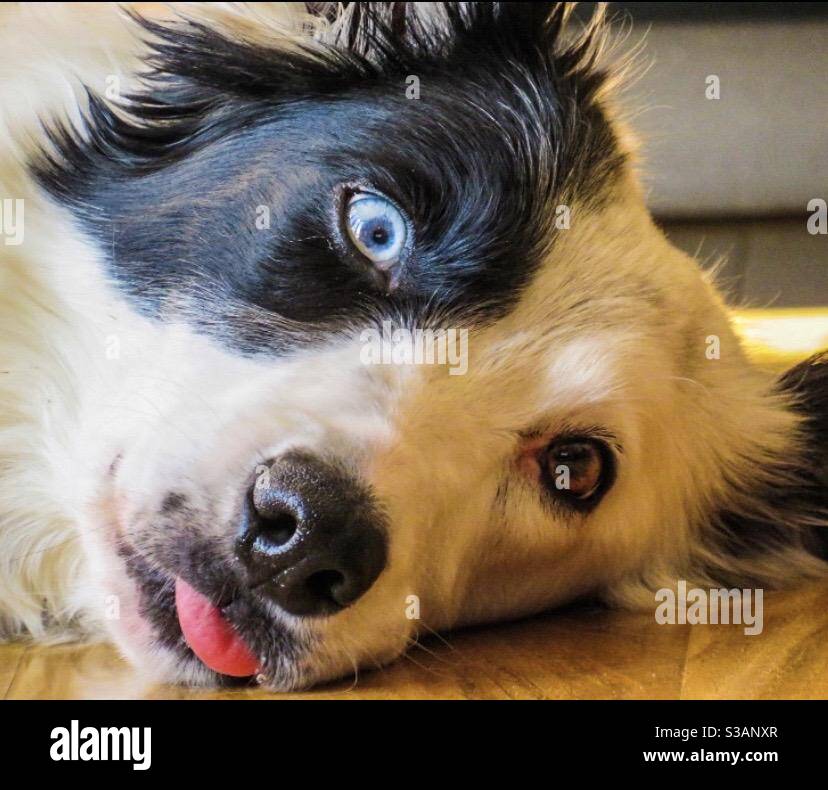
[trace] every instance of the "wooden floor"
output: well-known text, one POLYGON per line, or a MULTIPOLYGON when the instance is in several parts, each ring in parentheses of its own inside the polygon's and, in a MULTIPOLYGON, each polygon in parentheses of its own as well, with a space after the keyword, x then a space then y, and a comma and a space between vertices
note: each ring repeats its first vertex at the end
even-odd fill
POLYGON ((67 645, 48 648, 21 644, 0 646, 0 694, 6 698, 196 698, 217 697, 373 699, 447 698, 451 699, 758 698, 828 698, 828 582, 795 591, 765 594, 763 634, 747 637, 739 625, 657 625, 652 615, 586 610, 568 610, 517 623, 468 630, 445 636, 445 642, 433 637, 390 666, 301 694, 267 694, 255 689, 203 691, 157 686, 144 689, 129 668, 106 646, 67 645))

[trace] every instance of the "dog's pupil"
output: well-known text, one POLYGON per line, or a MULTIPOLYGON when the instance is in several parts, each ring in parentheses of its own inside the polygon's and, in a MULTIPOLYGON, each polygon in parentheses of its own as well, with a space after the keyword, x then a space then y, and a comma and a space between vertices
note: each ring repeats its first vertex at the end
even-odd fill
POLYGON ((387 230, 381 227, 378 227, 373 230, 372 235, 372 241, 376 243, 381 245, 385 244, 388 240, 388 235, 387 230))

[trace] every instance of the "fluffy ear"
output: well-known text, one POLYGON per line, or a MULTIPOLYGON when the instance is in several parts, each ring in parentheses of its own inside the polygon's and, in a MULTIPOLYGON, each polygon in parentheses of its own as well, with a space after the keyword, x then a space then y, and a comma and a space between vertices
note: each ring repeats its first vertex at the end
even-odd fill
POLYGON ((774 397, 799 418, 785 456, 772 459, 746 458, 746 473, 742 473, 738 482, 731 480, 727 504, 713 515, 711 527, 701 547, 703 575, 725 584, 779 586, 796 578, 821 577, 828 575, 828 426, 828 352, 821 352, 791 369, 779 379, 774 397))
POLYGON ((802 431, 802 450, 799 460, 801 488, 788 493, 793 498, 791 503, 799 509, 800 517, 815 525, 812 530, 815 549, 828 560, 828 351, 823 351, 788 371, 779 381, 780 389, 791 396, 794 409, 803 416, 802 431))

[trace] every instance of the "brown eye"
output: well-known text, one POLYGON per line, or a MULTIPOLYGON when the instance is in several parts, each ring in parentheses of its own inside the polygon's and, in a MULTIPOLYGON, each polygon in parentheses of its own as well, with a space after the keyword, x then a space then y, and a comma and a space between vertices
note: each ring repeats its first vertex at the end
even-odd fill
POLYGON ((569 439, 565 438, 552 441, 541 456, 541 477, 549 493, 558 500, 580 509, 588 509, 596 505, 613 481, 614 473, 612 453, 604 442, 590 438, 584 439, 579 438, 569 439))

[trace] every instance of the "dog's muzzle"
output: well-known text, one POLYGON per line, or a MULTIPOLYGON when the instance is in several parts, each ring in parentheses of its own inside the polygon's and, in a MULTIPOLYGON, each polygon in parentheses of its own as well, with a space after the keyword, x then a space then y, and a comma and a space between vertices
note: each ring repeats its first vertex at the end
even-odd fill
POLYGON ((258 468, 255 482, 248 493, 235 546, 236 556, 244 567, 249 587, 272 601, 288 613, 299 616, 330 615, 350 605, 366 593, 387 565, 387 537, 383 518, 369 490, 337 465, 306 453, 294 451, 258 468))

